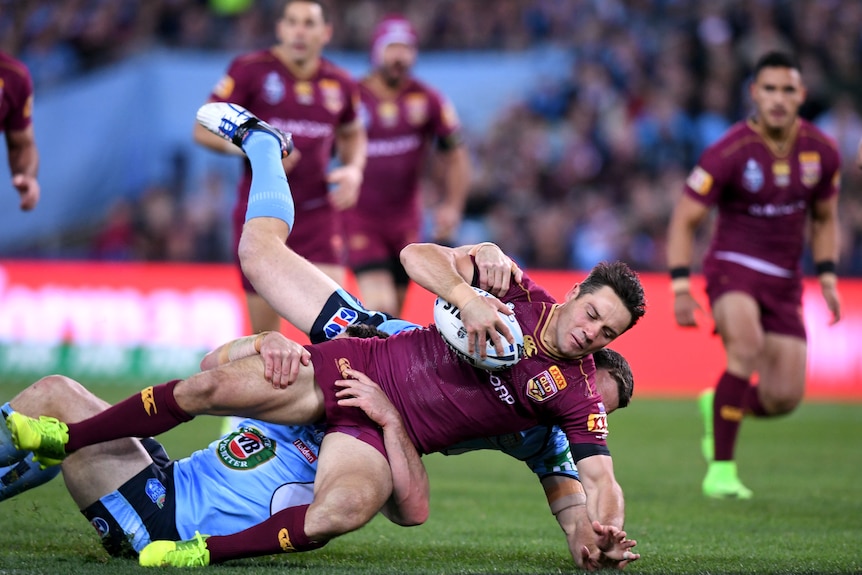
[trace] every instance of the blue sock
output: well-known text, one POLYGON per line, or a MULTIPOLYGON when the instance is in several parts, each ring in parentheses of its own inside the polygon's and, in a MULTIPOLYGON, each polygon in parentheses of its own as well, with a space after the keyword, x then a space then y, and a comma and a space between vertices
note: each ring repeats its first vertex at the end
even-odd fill
POLYGON ((24 459, 12 465, 0 468, 0 501, 8 499, 22 492, 39 486, 56 477, 61 471, 61 465, 55 465, 42 470, 39 463, 33 460, 33 454, 29 452, 24 459))
POLYGON ((270 134, 262 131, 251 131, 243 143, 243 148, 252 166, 252 177, 245 222, 257 217, 271 217, 279 219, 287 223, 290 229, 293 229, 295 210, 291 191, 281 161, 281 150, 279 141, 270 134))
POLYGON ((361 323, 376 326, 391 318, 386 314, 376 311, 368 310, 354 297, 343 289, 339 289, 332 293, 314 322, 309 335, 311 343, 318 343, 332 339, 345 331, 349 325, 361 323))
POLYGON ((26 457, 29 452, 19 450, 14 447, 12 440, 11 433, 6 425, 6 418, 14 411, 8 402, 0 406, 0 466, 6 466, 20 461, 26 457))

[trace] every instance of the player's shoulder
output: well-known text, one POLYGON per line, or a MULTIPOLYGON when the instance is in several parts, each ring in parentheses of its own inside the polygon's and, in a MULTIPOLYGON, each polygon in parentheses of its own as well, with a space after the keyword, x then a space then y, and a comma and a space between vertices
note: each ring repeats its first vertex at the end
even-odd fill
POLYGON ((241 54, 235 57, 232 61, 232 66, 237 67, 249 67, 259 65, 270 65, 277 59, 270 49, 263 49, 241 54))
POLYGON ((820 149, 821 152, 833 154, 838 158, 839 152, 837 144, 833 137, 828 134, 811 122, 804 119, 800 119, 799 137, 801 141, 820 149))
POLYGON ((326 58, 321 58, 320 68, 318 74, 320 78, 335 80, 343 84, 351 86, 357 85, 357 82, 349 72, 345 69, 326 58))
POLYGON ((23 62, 12 56, 4 52, 0 51, 0 72, 8 82, 9 79, 19 80, 23 82, 30 82, 30 74, 29 70, 23 62))

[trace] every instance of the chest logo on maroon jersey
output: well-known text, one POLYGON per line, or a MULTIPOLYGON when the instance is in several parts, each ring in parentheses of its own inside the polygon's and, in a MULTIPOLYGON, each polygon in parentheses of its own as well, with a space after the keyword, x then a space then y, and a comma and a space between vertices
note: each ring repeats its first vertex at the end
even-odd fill
POLYGON ((559 367, 555 366, 551 366, 548 370, 542 372, 528 381, 527 388, 527 394, 530 399, 537 402, 543 402, 551 398, 561 390, 567 388, 567 383, 559 367))
POLYGON ((275 105, 279 103, 284 99, 286 92, 286 87, 280 75, 275 72, 270 72, 264 79, 262 92, 264 100, 271 105, 275 105))
POLYGON ((398 107, 394 102, 388 101, 382 101, 377 108, 377 115, 382 126, 390 128, 396 125, 398 121, 398 107))
POLYGON ((813 187, 821 180, 821 160, 819 152, 800 152, 799 157, 800 173, 800 177, 802 184, 809 188, 813 187))
POLYGON ((344 101, 339 83, 337 81, 329 79, 320 79, 319 84, 323 100, 324 107, 332 114, 338 114, 344 108, 344 101))
POLYGON ((774 162, 772 167, 774 183, 777 187, 785 187, 789 186, 791 177, 791 171, 789 163, 782 160, 774 162))
POLYGON ((693 190, 700 195, 707 195, 711 189, 713 181, 713 177, 706 170, 699 166, 696 166, 689 175, 685 183, 693 190))
POLYGON ((412 126, 420 126, 427 120, 428 114, 428 104, 427 97, 421 93, 410 93, 405 98, 405 104, 407 120, 412 126))
POLYGON ((538 352, 538 348, 536 343, 532 335, 528 335, 524 334, 524 357, 530 357, 534 356, 538 352))
POLYGON ((751 193, 757 193, 762 189, 764 182, 764 174, 759 164, 753 158, 749 158, 746 163, 742 178, 743 180, 743 187, 751 193))
POLYGON ((314 103, 314 94, 313 87, 310 82, 304 81, 294 83, 294 95, 297 103, 304 105, 310 105, 314 103))

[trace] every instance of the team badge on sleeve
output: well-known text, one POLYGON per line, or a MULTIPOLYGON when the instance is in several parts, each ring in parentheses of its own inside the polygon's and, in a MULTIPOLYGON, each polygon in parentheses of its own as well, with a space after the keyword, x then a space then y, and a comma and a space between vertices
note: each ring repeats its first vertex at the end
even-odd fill
POLYGON ((233 92, 235 87, 235 83, 234 79, 230 76, 226 75, 219 81, 214 90, 214 93, 220 98, 225 100, 229 98, 233 92))
POLYGON ((603 439, 607 438, 608 432, 607 415, 604 411, 600 413, 593 413, 589 414, 587 422, 587 428, 590 433, 595 433, 598 438, 603 439))
POLYGON ((701 166, 696 166, 687 178, 686 183, 692 190, 701 195, 707 195, 711 189, 713 182, 713 177, 705 170, 701 166))

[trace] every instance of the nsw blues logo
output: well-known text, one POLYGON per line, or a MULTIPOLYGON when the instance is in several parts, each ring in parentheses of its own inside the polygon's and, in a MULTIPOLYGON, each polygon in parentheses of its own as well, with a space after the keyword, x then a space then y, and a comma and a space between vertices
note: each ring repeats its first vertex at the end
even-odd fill
POLYGON ((345 331, 348 326, 354 324, 358 319, 358 313, 352 309, 340 307, 332 317, 325 323, 323 330, 327 339, 332 339, 345 331))

